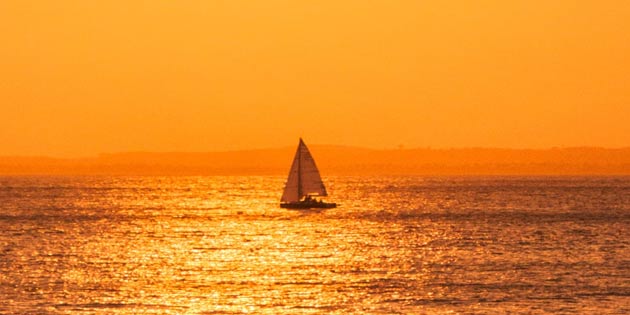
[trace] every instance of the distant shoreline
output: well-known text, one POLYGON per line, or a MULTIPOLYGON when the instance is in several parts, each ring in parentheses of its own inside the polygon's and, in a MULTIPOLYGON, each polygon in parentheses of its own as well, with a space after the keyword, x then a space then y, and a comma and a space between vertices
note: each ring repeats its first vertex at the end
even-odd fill
MULTIPOLYGON (((596 175, 630 175, 630 147, 617 149, 588 147, 541 149, 508 149, 486 148, 436 149, 423 148, 411 149, 385 149, 381 150, 342 146, 322 145, 310 145, 311 150, 323 175, 449 175, 576 175, 581 176, 596 175)), ((166 153, 134 152, 105 154, 87 158, 65 158, 0 156, 0 175, 287 175, 295 148, 283 148, 199 153, 173 152, 166 153)))

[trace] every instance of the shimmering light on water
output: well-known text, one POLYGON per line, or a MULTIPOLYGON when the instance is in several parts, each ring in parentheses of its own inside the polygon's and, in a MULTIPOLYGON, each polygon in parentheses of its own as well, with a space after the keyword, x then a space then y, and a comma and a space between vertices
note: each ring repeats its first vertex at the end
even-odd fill
POLYGON ((491 178, 337 177, 328 179, 332 200, 342 203, 339 208, 313 212, 284 210, 277 206, 284 177, 2 177, 0 185, 0 313, 33 313, 200 314, 245 313, 277 314, 306 313, 411 313, 428 314, 461 313, 553 313, 628 314, 630 306, 630 178, 491 178))

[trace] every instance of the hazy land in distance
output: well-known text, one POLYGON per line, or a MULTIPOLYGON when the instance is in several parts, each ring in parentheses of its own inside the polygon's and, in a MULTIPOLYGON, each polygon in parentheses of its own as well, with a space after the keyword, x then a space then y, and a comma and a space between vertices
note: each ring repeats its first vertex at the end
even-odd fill
MULTIPOLYGON (((405 149, 372 149, 327 145, 311 145, 310 149, 323 176, 332 175, 630 175, 630 148, 602 148, 590 147, 534 149, 461 148, 457 149, 435 149, 427 148, 405 149)), ((295 150, 294 146, 284 148, 198 153, 172 152, 163 153, 141 152, 115 153, 86 158, 64 158, 9 156, 0 156, 0 175, 287 175, 295 150)))

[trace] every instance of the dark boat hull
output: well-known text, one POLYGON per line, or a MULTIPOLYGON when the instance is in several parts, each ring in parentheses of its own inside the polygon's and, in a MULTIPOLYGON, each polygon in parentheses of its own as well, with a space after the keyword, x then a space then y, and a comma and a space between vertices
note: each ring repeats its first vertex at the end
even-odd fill
POLYGON ((280 206, 281 208, 294 209, 323 209, 334 208, 338 205, 336 203, 314 202, 295 202, 291 203, 281 203, 280 206))

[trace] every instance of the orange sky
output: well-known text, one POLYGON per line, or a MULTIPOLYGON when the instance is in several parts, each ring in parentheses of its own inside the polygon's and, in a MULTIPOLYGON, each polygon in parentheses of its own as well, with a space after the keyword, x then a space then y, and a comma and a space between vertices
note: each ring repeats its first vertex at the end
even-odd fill
POLYGON ((483 147, 542 148, 556 146, 630 146, 630 1, 540 1, 294 1, 284 0, 166 1, 7 1, 0 1, 0 155, 27 155, 80 156, 119 151, 209 151, 296 145, 300 135, 309 143, 341 144, 376 148, 409 147, 483 147))

